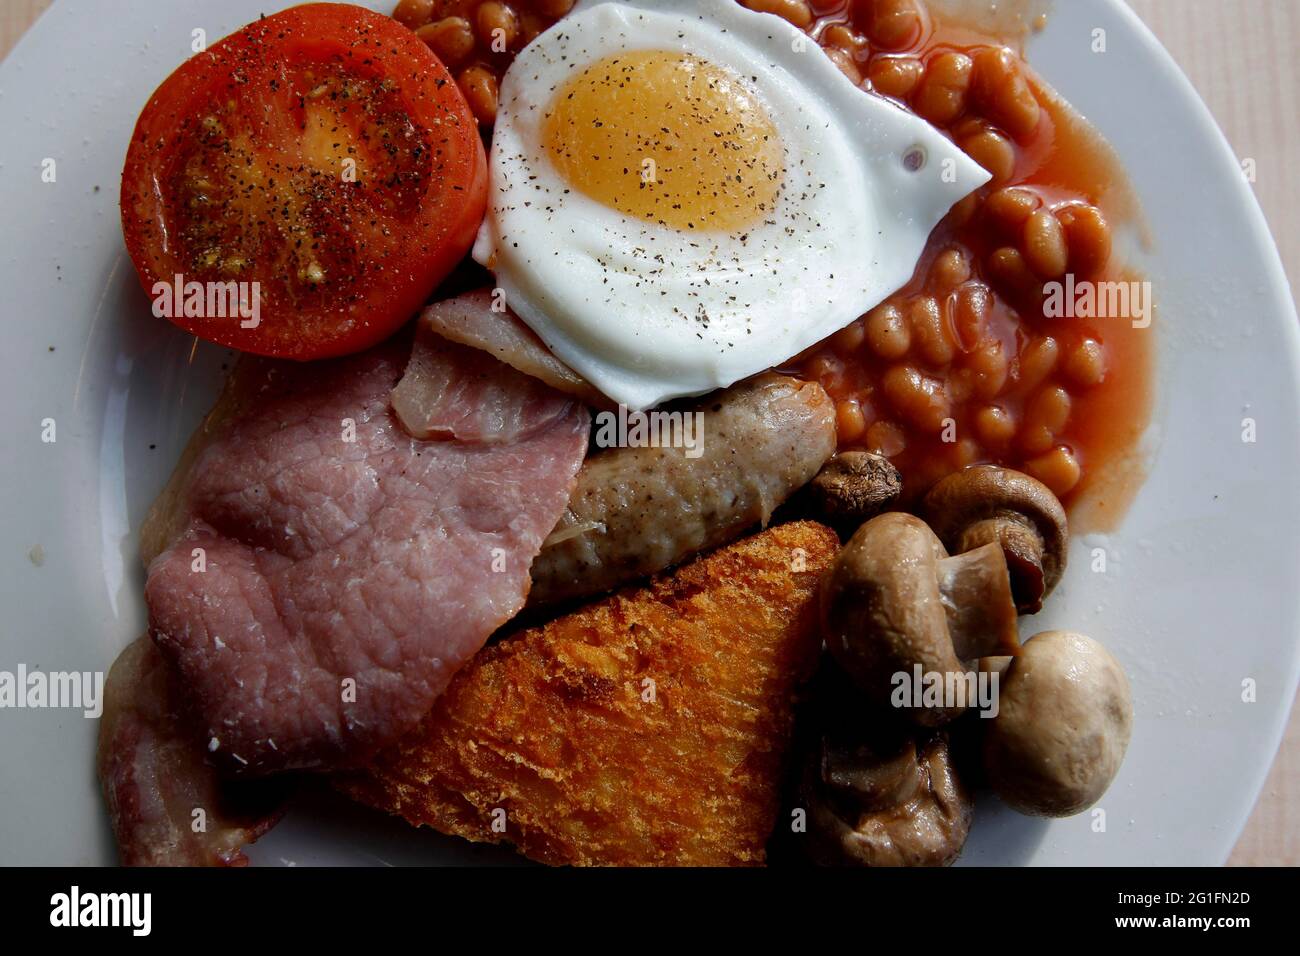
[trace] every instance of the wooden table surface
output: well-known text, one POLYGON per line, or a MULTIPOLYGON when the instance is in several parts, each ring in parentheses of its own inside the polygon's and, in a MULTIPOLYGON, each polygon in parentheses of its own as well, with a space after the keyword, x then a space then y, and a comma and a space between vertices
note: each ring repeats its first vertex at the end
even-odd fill
MULTIPOLYGON (((1218 120, 1239 157, 1254 159, 1257 171, 1256 194, 1267 217, 1295 292, 1300 276, 1300 129, 1297 95, 1300 79, 1295 53, 1300 49, 1300 0, 1128 0, 1178 61, 1218 120)), ((1300 865, 1300 708, 1293 708, 1289 728, 1260 799, 1229 861, 1233 865, 1300 865)), ((4 56, 52 0, 0 0, 0 57, 4 56)))

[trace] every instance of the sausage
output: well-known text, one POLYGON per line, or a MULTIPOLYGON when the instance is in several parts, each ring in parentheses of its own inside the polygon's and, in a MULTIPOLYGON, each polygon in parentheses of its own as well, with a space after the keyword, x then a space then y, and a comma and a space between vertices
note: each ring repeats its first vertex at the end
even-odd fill
POLYGON ((687 412, 703 412, 701 446, 696 456, 681 447, 621 447, 590 456, 580 472, 567 509, 532 565, 531 606, 606 592, 626 582, 658 572, 696 554, 731 541, 753 525, 765 524, 775 508, 816 475, 836 449, 835 405, 820 384, 800 381, 777 373, 764 373, 685 407, 687 412))

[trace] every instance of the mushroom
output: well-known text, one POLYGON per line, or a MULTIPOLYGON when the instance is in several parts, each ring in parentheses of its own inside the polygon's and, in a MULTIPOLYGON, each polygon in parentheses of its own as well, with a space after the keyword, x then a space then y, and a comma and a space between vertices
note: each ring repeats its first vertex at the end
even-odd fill
POLYGON ((845 451, 828 461, 808 486, 807 497, 818 517, 837 527, 853 529, 891 507, 901 494, 902 480, 899 471, 883 456, 864 451, 845 451))
POLYGON ((923 513, 934 531, 951 553, 966 552, 990 543, 999 543, 1005 555, 1018 608, 1024 614, 1036 613, 1063 574, 1067 560, 1068 530, 1066 515, 1058 499, 1044 484, 1021 472, 993 465, 976 465, 949 475, 935 484, 924 498, 923 513))
POLYGON ((996 674, 1000 682, 1005 681, 1007 671, 1015 658, 1011 656, 995 656, 981 658, 978 663, 977 669, 980 674, 996 674))
POLYGON ((800 798, 808 812, 810 857, 822 865, 886 866, 945 866, 955 861, 969 833, 973 810, 972 799, 953 767, 946 738, 939 733, 920 742, 907 735, 875 742, 849 742, 828 736, 810 753, 801 779, 800 798))
POLYGON ((1131 736, 1132 710, 1129 684, 1118 662, 1101 644, 1082 634, 1060 630, 1043 632, 1029 639, 1010 665, 1001 684, 998 712, 984 732, 983 761, 988 783, 1004 802, 1022 813, 1040 816, 1068 816, 1081 812, 1101 798, 1118 772, 1131 736))
MULTIPOLYGON (((830 653, 875 704, 888 704, 900 678, 911 680, 918 664, 923 675, 963 675, 974 670, 979 657, 1014 654, 1018 651, 1017 618, 1002 548, 992 543, 951 558, 927 524, 912 515, 893 511, 874 518, 860 527, 837 557, 822 583, 821 610, 824 635, 830 653)), ((914 700, 907 709, 912 720, 923 726, 939 726, 966 710, 965 701, 945 700, 941 706, 924 707, 914 700)))

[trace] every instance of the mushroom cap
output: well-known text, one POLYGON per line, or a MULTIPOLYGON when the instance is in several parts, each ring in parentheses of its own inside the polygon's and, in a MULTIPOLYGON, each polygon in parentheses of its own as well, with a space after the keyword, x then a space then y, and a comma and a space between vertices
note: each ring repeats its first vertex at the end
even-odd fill
POLYGON ((910 736, 848 745, 827 737, 808 757, 801 782, 801 798, 809 813, 811 856, 822 865, 883 866, 944 866, 954 862, 969 835, 974 803, 953 766, 946 738, 940 733, 918 741, 910 736))
MULTIPOLYGON (((843 548, 821 584, 822 629, 829 652, 857 684, 877 703, 889 701, 897 674, 911 675, 918 664, 924 674, 950 675, 972 671, 974 659, 988 654, 1015 653, 1017 646, 1015 614, 1005 563, 998 549, 991 546, 978 553, 951 559, 926 523, 908 513, 890 512, 864 523, 843 548)), ((965 705, 912 708, 909 717, 921 726, 939 726, 965 711, 965 705)))
POLYGON ((994 465, 975 465, 949 475, 937 482, 925 496, 923 507, 927 521, 951 553, 962 553, 995 541, 1003 547, 1012 580, 1012 586, 1022 613, 1034 613, 1041 609, 1042 599, 1054 589, 1065 571, 1068 548, 1068 525, 1065 511, 1056 496, 1044 484, 1024 473, 994 465))
POLYGON ((898 469, 883 456, 861 450, 851 450, 840 453, 827 462, 808 486, 808 496, 819 517, 839 527, 846 526, 852 529, 889 508, 901 496, 902 480, 898 469))
POLYGON ((984 731, 983 758, 988 783, 1006 804, 1023 813, 1040 816, 1071 816, 1091 806, 1104 794, 1119 770, 1131 736, 1133 714, 1129 683, 1118 661, 1098 642, 1074 631, 1045 631, 1027 640, 1001 680, 998 714, 984 731))
MULTIPOLYGON (((876 700, 887 700, 893 675, 900 672, 910 673, 914 664, 920 663, 925 671, 951 672, 963 669, 948 635, 946 614, 939 589, 938 564, 948 556, 939 540, 923 521, 902 512, 887 513, 865 523, 844 547, 821 585, 824 635, 829 652, 853 679, 876 700)), ((956 716, 937 709, 917 713, 918 722, 936 725, 956 716)))

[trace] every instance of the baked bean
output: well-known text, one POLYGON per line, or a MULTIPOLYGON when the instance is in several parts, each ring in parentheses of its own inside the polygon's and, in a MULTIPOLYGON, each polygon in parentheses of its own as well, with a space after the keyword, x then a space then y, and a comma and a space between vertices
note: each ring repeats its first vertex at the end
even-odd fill
POLYGON ((1068 392, 1058 386, 1050 386, 1034 394, 1026 408, 1019 441, 1022 451, 1029 455, 1039 455, 1045 453, 1051 448, 1068 421, 1072 403, 1068 392))
POLYGON ((474 50, 475 41, 470 22, 461 16, 447 17, 419 28, 415 33, 447 67, 454 68, 467 59, 474 50))
POLYGON ((989 275, 1000 287, 1009 292, 1021 294, 1026 293, 1039 285, 1039 281, 1026 262, 1024 257, 1018 249, 1003 246, 990 254, 987 266, 989 275))
POLYGON ((950 457, 954 470, 961 470, 980 460, 983 450, 977 442, 967 436, 955 442, 950 457))
POLYGON ((1031 425, 1026 423, 1019 432, 1017 441, 1020 451, 1026 455, 1036 455, 1042 453, 1051 448, 1056 438, 1055 434, 1049 429, 1041 425, 1031 425))
POLYGON ((432 19, 434 12, 434 0, 400 0, 391 16, 409 29, 414 30, 428 23, 432 19))
POLYGON ((965 352, 970 352, 985 338, 987 320, 992 311, 993 303, 991 292, 987 286, 980 282, 967 282, 957 289, 953 303, 953 317, 959 347, 965 352))
POLYGON ((461 72, 458 77, 458 84, 476 118, 484 125, 490 125, 495 121, 499 93, 497 77, 488 69, 480 65, 474 65, 461 72))
POLYGON ((973 218, 975 213, 979 208, 980 198, 976 191, 967 195, 954 204, 945 218, 948 225, 954 229, 963 227, 973 218))
POLYGON ((947 380, 947 393, 952 402, 957 405, 964 405, 975 394, 975 374, 969 369, 963 367, 949 373, 947 380))
POLYGON ((914 94, 912 104, 918 114, 937 126, 946 126, 963 113, 972 70, 972 60, 964 54, 953 52, 945 52, 932 59, 914 94))
POLYGON ((865 333, 868 344, 872 351, 882 358, 892 360, 900 358, 908 352, 911 344, 911 331, 901 312, 896 305, 886 302, 871 310, 866 317, 865 333))
POLYGON ((1059 358, 1060 350, 1057 342, 1052 336, 1039 336, 1026 345, 1021 352, 1018 365, 1017 383, 1026 390, 1036 389, 1054 372, 1059 358))
POLYGON ((918 369, 909 365, 895 365, 888 369, 882 378, 882 388, 887 399, 898 413, 917 428, 927 432, 937 432, 943 427, 944 419, 950 417, 951 408, 942 383, 921 373, 918 369))
POLYGON ((829 392, 833 394, 840 392, 844 384, 845 365, 840 359, 833 355, 823 352, 813 359, 807 366, 807 373, 821 384, 829 392))
POLYGON ((921 28, 921 12, 915 0, 874 0, 867 32, 872 42, 884 49, 896 50, 908 46, 921 28))
POLYGON ((908 474, 904 478, 905 494, 908 490, 915 489, 918 493, 927 490, 954 470, 949 463, 945 460, 946 456, 933 455, 914 463, 908 470, 908 474))
POLYGON ((1104 269, 1110 257, 1112 242, 1110 227, 1098 208, 1085 204, 1071 204, 1060 209, 1056 214, 1064 230, 1069 251, 1070 268, 1076 275, 1085 276, 1095 275, 1104 269))
POLYGON ((854 443, 866 432, 867 422, 860 404, 857 399, 847 399, 837 403, 836 410, 836 417, 838 440, 842 443, 854 443))
POLYGON ((858 352, 866 338, 865 323, 864 319, 858 319, 833 335, 831 339, 832 348, 840 355, 848 357, 858 352))
POLYGON ((914 299, 909 308, 908 317, 919 353, 926 362, 934 366, 948 365, 954 357, 955 349, 947 328, 945 317, 937 299, 930 295, 921 295, 914 299))
POLYGON ((1004 448, 1014 437, 1016 429, 1015 419, 1007 409, 998 405, 985 405, 976 412, 974 422, 976 434, 985 445, 994 448, 1004 448))
POLYGON ((1103 382, 1106 372, 1106 365, 1104 349, 1100 342, 1092 338, 1085 338, 1067 354, 1063 368, 1065 373, 1075 384, 1087 388, 1093 387, 1103 382))
POLYGON ((1017 139, 1022 139, 1032 133, 1039 121, 1041 108, 1022 71, 1020 59, 1006 48, 988 48, 975 54, 971 95, 986 116, 1017 139))
POLYGON ((558 19, 571 11, 577 0, 532 0, 532 5, 538 13, 547 18, 558 19))
POLYGON ((496 53, 502 53, 511 49, 518 38, 520 26, 518 17, 514 10, 504 3, 490 0, 479 5, 476 13, 475 24, 480 42, 483 47, 496 53))
POLYGON ((1042 425, 1055 434, 1059 434, 1068 422, 1072 407, 1072 400, 1068 390, 1058 385, 1050 385, 1034 394, 1026 407, 1025 420, 1026 425, 1042 425))
POLYGON ((539 24, 526 18, 521 18, 520 41, 520 47, 521 49, 531 43, 540 33, 544 31, 545 26, 539 24))
POLYGON ((1081 477, 1081 466, 1072 451, 1064 446, 1057 446, 1049 451, 1026 462, 1024 466, 1025 472, 1038 479, 1059 497, 1071 491, 1078 483, 1081 477))
POLYGON ((966 361, 967 368, 974 376, 972 390, 975 395, 984 400, 992 399, 1002 392, 1009 376, 1010 364, 1001 342, 994 340, 989 340, 970 353, 966 361))
POLYGON ((821 37, 823 44, 837 48, 852 56, 859 54, 867 47, 867 39, 859 35, 843 24, 833 24, 824 31, 821 37))
POLYGON ((969 134, 959 140, 958 144, 964 152, 991 174, 993 185, 999 185, 1010 179, 1015 171, 1016 153, 1012 142, 1005 136, 995 130, 986 128, 969 134))
POLYGON ((898 425, 892 422, 884 421, 877 421, 868 427, 866 434, 866 445, 871 452, 889 457, 897 456, 906 449, 906 441, 904 433, 898 425))
POLYGON ((846 77, 856 85, 860 85, 862 81, 862 75, 856 63, 849 54, 837 47, 829 46, 824 48, 826 53, 846 77))
POLYGON ((884 95, 901 99, 906 97, 914 90, 924 74, 924 68, 920 61, 911 57, 874 56, 871 60, 868 69, 872 89, 884 95))
POLYGON ((1034 191, 1021 187, 1003 187, 990 193, 984 201, 983 210, 990 220, 1010 236, 1019 235, 1027 218, 1042 205, 1042 200, 1034 191))
POLYGON ((742 4, 750 9, 758 12, 774 14, 781 17, 800 29, 806 28, 812 23, 813 17, 812 12, 805 0, 741 0, 742 4))
POLYGON ((1024 224, 1023 249, 1026 262, 1035 273, 1044 279, 1054 279, 1063 275, 1068 265, 1068 250, 1063 229, 1060 222, 1051 210, 1039 209, 1030 215, 1024 224))
POLYGON ((968 256, 964 250, 956 247, 949 247, 936 256, 930 267, 927 279, 928 286, 936 292, 945 293, 950 292, 970 278, 971 272, 968 256))

